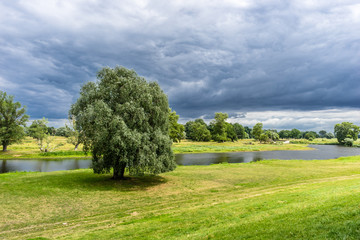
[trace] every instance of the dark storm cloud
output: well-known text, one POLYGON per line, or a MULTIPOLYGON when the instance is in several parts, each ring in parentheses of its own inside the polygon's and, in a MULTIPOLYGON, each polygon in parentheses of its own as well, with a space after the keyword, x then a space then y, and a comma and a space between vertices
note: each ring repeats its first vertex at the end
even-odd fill
POLYGON ((318 110, 334 108, 359 108, 360 93, 360 40, 359 36, 360 6, 356 1, 328 1, 321 3, 309 1, 127 1, 117 4, 112 1, 54 1, 35 0, 31 1, 1 1, 0 9, 0 87, 27 106, 32 119, 44 117, 56 119, 66 118, 68 109, 78 96, 80 86, 87 81, 95 80, 97 71, 102 67, 120 65, 134 69, 149 80, 157 81, 168 95, 171 106, 183 119, 213 116, 214 112, 228 112, 230 117, 242 119, 247 115, 235 116, 240 113, 270 110, 318 110))

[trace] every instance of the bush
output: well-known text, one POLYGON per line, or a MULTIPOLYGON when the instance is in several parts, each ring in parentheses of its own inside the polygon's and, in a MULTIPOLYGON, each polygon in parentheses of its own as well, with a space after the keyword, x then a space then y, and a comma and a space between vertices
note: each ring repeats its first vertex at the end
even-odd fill
POLYGON ((351 138, 345 138, 344 140, 344 144, 345 146, 349 146, 349 147, 353 146, 353 144, 354 140, 351 138))

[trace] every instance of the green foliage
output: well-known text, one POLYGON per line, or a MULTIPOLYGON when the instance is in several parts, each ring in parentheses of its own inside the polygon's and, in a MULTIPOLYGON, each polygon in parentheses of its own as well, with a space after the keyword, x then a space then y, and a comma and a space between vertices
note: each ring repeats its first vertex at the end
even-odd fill
POLYGON ((70 120, 69 118, 69 124, 64 128, 66 128, 67 136, 67 142, 72 144, 73 146, 74 144, 74 151, 76 151, 77 150, 79 145, 84 142, 84 136, 83 131, 78 129, 76 126, 76 122, 75 118, 71 118, 70 120))
POLYGON ((327 133, 325 130, 321 130, 320 132, 319 130, 319 137, 321 138, 325 138, 327 133))
POLYGON ((349 147, 353 146, 354 140, 351 138, 345 138, 344 141, 343 145, 344 143, 344 145, 349 147))
POLYGON ((334 128, 334 132, 337 139, 340 144, 345 144, 345 138, 350 138, 354 140, 355 141, 357 140, 359 132, 359 126, 356 126, 355 124, 348 122, 344 122, 340 124, 336 124, 334 128))
POLYGON ((334 134, 333 134, 329 132, 325 134, 325 136, 327 139, 331 139, 335 137, 334 134))
POLYGON ((28 120, 29 116, 25 114, 26 110, 25 107, 21 107, 21 104, 18 102, 14 102, 14 96, 8 95, 4 92, 0 91, 0 140, 3 147, 3 152, 7 151, 7 146, 12 144, 18 142, 25 137, 24 127, 25 127, 28 120))
POLYGON ((113 169, 113 178, 122 178, 126 168, 131 175, 147 173, 156 174, 172 170, 176 167, 171 146, 172 142, 169 136, 169 107, 167 97, 156 82, 148 82, 143 78, 138 76, 135 71, 120 67, 111 68, 105 67, 97 75, 98 81, 85 84, 81 89, 80 96, 76 103, 71 106, 70 117, 76 119, 76 128, 84 133, 84 150, 92 153, 94 173, 100 173, 109 172, 113 169))
POLYGON ((190 125, 191 131, 190 139, 194 140, 195 141, 202 141, 207 142, 211 140, 211 134, 206 125, 205 122, 202 123, 199 121, 194 120, 196 121, 191 123, 193 124, 190 125))
POLYGON ((301 137, 301 131, 297 129, 296 130, 295 128, 291 130, 291 135, 290 136, 291 138, 300 139, 301 137))
POLYGON ((212 139, 218 142, 223 142, 227 141, 227 134, 226 129, 227 131, 227 125, 226 120, 228 117, 228 115, 229 114, 225 113, 217 112, 219 113, 215 113, 215 120, 211 122, 212 128, 212 139))
POLYGON ((40 120, 34 120, 28 129, 29 136, 34 138, 38 140, 42 140, 46 137, 47 133, 47 128, 48 130, 47 123, 48 123, 47 119, 44 118, 40 120))
POLYGON ((238 140, 238 139, 235 129, 233 125, 229 123, 226 123, 226 133, 228 140, 232 141, 233 142, 238 140))
POLYGON ((244 129, 247 135, 248 136, 244 138, 253 138, 252 133, 252 129, 247 126, 245 126, 244 129))
POLYGON ((260 142, 260 137, 263 132, 262 127, 263 129, 263 125, 262 123, 258 123, 253 127, 252 134, 255 140, 259 140, 260 142))
POLYGON ((53 144, 55 137, 50 135, 48 132, 48 128, 47 123, 48 123, 47 119, 44 118, 40 120, 34 120, 28 129, 29 135, 37 140, 38 147, 41 152, 51 152, 55 150, 57 148, 63 145, 62 143, 57 144, 53 144))
POLYGON ((171 109, 169 109, 169 135, 171 139, 175 142, 179 142, 182 141, 180 140, 185 138, 185 134, 184 133, 185 127, 181 124, 178 123, 179 116, 178 114, 177 116, 175 111, 171 111, 171 109))
POLYGON ((236 123, 234 124, 233 125, 234 129, 236 133, 238 139, 244 139, 248 138, 246 136, 245 128, 241 125, 242 124, 236 123))
POLYGON ((307 132, 304 136, 304 138, 311 141, 315 139, 316 138, 316 134, 313 132, 307 132))
POLYGON ((274 130, 269 130, 265 132, 265 133, 271 141, 276 141, 280 139, 278 138, 280 138, 278 133, 274 130))
POLYGON ((58 136, 69 137, 69 129, 65 127, 60 127, 56 129, 55 136, 58 136))
POLYGON ((53 127, 48 127, 47 129, 47 133, 52 136, 55 136, 56 134, 56 129, 52 126, 53 127))
POLYGON ((282 139, 286 139, 291 138, 291 131, 289 130, 281 130, 279 133, 279 137, 282 139))
POLYGON ((260 142, 266 143, 269 139, 268 135, 266 133, 262 133, 258 139, 260 142))

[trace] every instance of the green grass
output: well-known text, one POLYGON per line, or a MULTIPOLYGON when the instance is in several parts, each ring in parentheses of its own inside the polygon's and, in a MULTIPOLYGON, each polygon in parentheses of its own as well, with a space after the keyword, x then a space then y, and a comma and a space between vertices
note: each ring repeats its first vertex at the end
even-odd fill
MULTIPOLYGON (((0 159, 31 159, 35 158, 39 159, 39 158, 43 159, 50 158, 54 159, 55 158, 83 158, 90 157, 90 155, 86 155, 82 150, 74 151, 74 146, 68 143, 66 137, 54 137, 52 145, 61 145, 52 152, 41 152, 37 144, 36 140, 30 137, 26 137, 21 143, 15 144, 8 146, 8 151, 4 152, 0 151, 0 159)), ((81 145, 78 149, 82 149, 81 145)))
POLYGON ((307 147, 308 143, 302 144, 283 144, 280 141, 279 144, 262 144, 257 141, 250 139, 244 139, 246 140, 241 140, 234 142, 226 142, 222 143, 212 142, 194 142, 185 140, 179 143, 174 143, 172 148, 175 153, 201 153, 224 152, 244 152, 265 151, 288 150, 310 150, 312 149, 307 147))
MULTIPOLYGON (((220 152, 258 151, 287 150, 309 150, 306 144, 261 144, 256 141, 247 139, 245 140, 240 140, 236 142, 226 142, 222 143, 212 142, 194 142, 185 140, 180 143, 174 143, 172 148, 173 148, 174 153, 197 153, 220 152)), ((28 137, 22 142, 17 144, 10 145, 7 152, 0 151, 0 159, 31 159, 62 158, 90 158, 92 154, 85 155, 84 151, 74 151, 74 146, 68 143, 66 137, 54 137, 53 145, 63 144, 55 150, 56 151, 43 153, 39 149, 36 140, 28 137)), ((78 149, 82 149, 81 144, 78 149)))
POLYGON ((0 175, 0 239, 230 239, 358 239, 360 235, 360 156, 328 160, 304 161, 300 160, 284 161, 277 160, 237 164, 222 164, 206 166, 190 166, 178 167, 175 171, 155 176, 133 177, 123 181, 112 181, 109 175, 97 175, 88 170, 80 170, 45 173, 9 173, 0 175))

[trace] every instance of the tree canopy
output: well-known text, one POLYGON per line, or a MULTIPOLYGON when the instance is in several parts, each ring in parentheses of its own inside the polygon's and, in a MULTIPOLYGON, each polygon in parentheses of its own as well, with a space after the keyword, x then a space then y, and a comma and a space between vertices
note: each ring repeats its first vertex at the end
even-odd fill
POLYGON ((76 128, 84 133, 84 150, 92 152, 93 169, 95 173, 110 172, 113 168, 113 178, 123 178, 126 168, 131 175, 147 173, 156 174, 172 170, 176 167, 171 146, 172 142, 169 136, 169 106, 167 97, 156 82, 148 82, 143 78, 137 75, 135 71, 120 67, 111 68, 105 67, 97 73, 98 82, 89 82, 82 87, 78 100, 70 109, 70 117, 76 120, 76 128))
POLYGON ((20 141, 25 135, 24 128, 28 120, 29 116, 25 114, 26 110, 25 107, 21 107, 21 104, 18 102, 14 102, 14 96, 8 95, 4 92, 0 91, 0 140, 3 147, 3 151, 7 151, 7 147, 13 143, 20 141))
POLYGON ((252 134, 255 140, 259 140, 260 142, 260 137, 263 132, 262 128, 263 126, 263 124, 262 123, 259 123, 255 124, 254 128, 253 126, 252 134))
POLYGON ((242 125, 238 123, 234 123, 233 126, 236 133, 238 139, 244 139, 246 138, 246 134, 245 129, 242 125))
POLYGON ((218 142, 223 142, 227 141, 227 126, 226 119, 228 118, 228 114, 227 113, 223 113, 220 112, 216 113, 215 114, 215 120, 211 122, 212 128, 212 139, 218 142))
POLYGON ((197 119, 194 121, 188 121, 185 125, 186 137, 194 141, 210 141, 211 139, 211 134, 207 127, 207 125, 204 121, 203 119, 197 119))
POLYGON ((348 138, 348 139, 352 139, 355 141, 357 140, 359 132, 359 126, 349 122, 343 122, 343 123, 335 125, 334 130, 335 136, 340 144, 345 144, 345 139, 348 138))
POLYGON ((169 135, 171 139, 175 142, 180 142, 185 136, 184 132, 185 128, 183 125, 178 123, 179 115, 177 115, 175 111, 171 111, 171 109, 169 109, 169 135))

